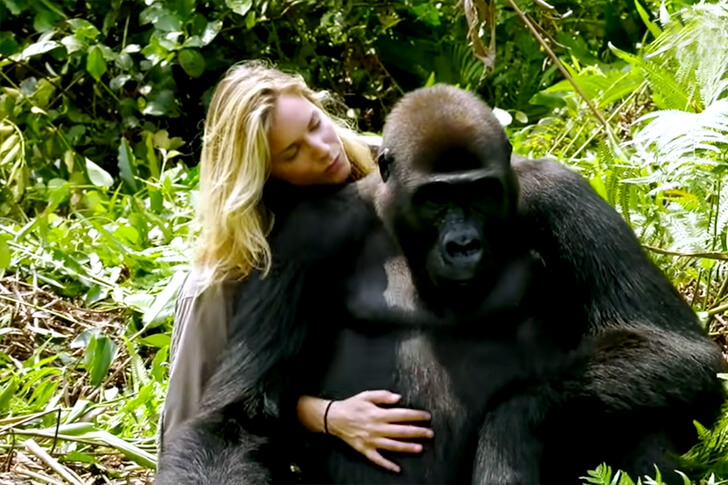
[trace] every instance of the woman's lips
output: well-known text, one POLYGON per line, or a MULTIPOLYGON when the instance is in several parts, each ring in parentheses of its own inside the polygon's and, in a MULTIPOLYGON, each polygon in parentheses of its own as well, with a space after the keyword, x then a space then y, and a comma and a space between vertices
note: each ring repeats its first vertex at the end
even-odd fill
POLYGON ((329 164, 325 170, 327 172, 333 172, 337 170, 340 167, 341 163, 341 154, 340 154, 335 158, 334 158, 332 162, 329 164))

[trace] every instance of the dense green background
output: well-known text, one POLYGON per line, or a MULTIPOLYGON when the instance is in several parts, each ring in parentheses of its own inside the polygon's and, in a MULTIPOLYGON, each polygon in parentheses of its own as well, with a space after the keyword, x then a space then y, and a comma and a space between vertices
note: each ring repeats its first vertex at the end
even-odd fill
MULTIPOLYGON (((387 111, 403 92, 435 82, 452 83, 479 93, 500 112, 517 152, 530 157, 553 156, 575 167, 630 222, 651 254, 695 307, 713 336, 723 344, 726 334, 728 190, 723 182, 728 152, 728 6, 725 1, 581 0, 514 2, 538 28, 540 41, 526 28, 510 0, 468 2, 413 0, 390 1, 278 0, 175 1, 135 0, 0 0, 0 363, 0 448, 6 477, 38 474, 62 478, 46 466, 34 469, 11 456, 33 454, 32 438, 67 469, 66 481, 144 480, 153 470, 158 413, 166 388, 168 351, 174 298, 189 265, 194 233, 193 219, 202 124, 212 88, 228 67, 242 59, 267 58, 283 68, 302 73, 312 86, 334 92, 342 102, 340 113, 363 131, 380 132, 387 111), (480 41, 473 45, 464 11, 473 3, 482 15, 472 23, 480 41), (570 78, 569 82, 542 44, 550 46, 570 78)), ((684 469, 693 480, 727 477, 725 423, 719 423, 686 458, 684 469)), ((590 480, 609 484, 611 470, 599 469, 590 480)))

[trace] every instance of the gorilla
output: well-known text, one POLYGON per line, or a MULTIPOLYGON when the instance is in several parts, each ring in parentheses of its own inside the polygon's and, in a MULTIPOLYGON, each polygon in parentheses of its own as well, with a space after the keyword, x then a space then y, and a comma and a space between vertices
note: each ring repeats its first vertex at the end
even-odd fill
POLYGON ((171 436, 162 454, 156 483, 279 483, 299 480, 287 473, 291 458, 300 461, 305 479, 318 483, 570 483, 603 461, 634 474, 652 473, 654 463, 668 473, 695 435, 693 419, 710 425, 723 401, 723 389, 715 374, 724 368, 720 350, 705 336, 692 310, 644 253, 630 228, 578 175, 551 161, 531 161, 512 156, 510 145, 487 105, 476 96, 453 87, 437 86, 408 93, 392 110, 385 125, 379 177, 375 175, 345 187, 308 189, 295 197, 303 200, 278 223, 270 239, 275 261, 271 275, 253 275, 243 286, 229 345, 204 394, 201 413, 171 436), (339 399, 375 387, 402 393, 402 406, 430 409, 435 437, 420 456, 395 456, 402 465, 402 474, 387 473, 324 435, 306 447, 291 436, 294 399, 304 393, 339 399))

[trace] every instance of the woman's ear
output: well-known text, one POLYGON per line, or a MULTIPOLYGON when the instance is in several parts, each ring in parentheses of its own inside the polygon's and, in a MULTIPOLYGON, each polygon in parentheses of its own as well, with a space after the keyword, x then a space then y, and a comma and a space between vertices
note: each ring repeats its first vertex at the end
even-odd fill
POLYGON ((392 163, 394 162, 394 158, 389 149, 390 148, 381 148, 377 158, 377 162, 382 179, 385 183, 387 181, 390 175, 392 163))

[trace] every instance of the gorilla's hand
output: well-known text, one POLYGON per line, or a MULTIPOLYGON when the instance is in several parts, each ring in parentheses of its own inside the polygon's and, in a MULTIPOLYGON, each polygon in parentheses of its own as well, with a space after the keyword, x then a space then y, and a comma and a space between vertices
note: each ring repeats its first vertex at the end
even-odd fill
POLYGON ((420 453, 423 445, 406 440, 431 438, 435 435, 431 429, 417 425, 401 424, 431 420, 430 412, 404 408, 384 407, 380 405, 393 406, 401 400, 401 396, 386 390, 373 390, 362 392, 344 400, 332 402, 327 419, 329 433, 339 438, 374 463, 395 473, 399 473, 400 467, 382 456, 378 450, 383 450, 407 453, 420 453))

